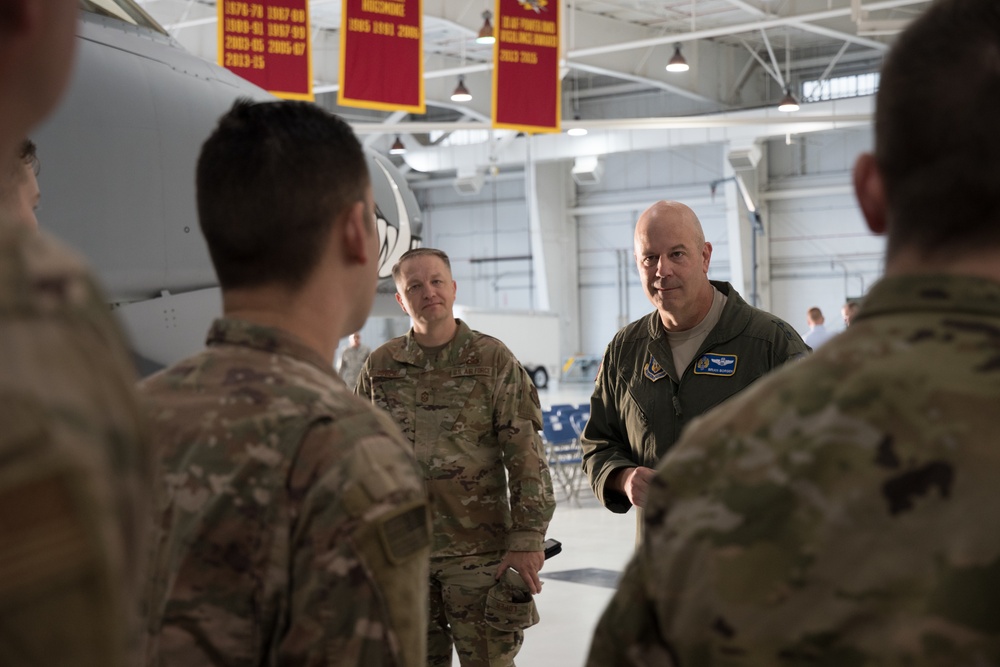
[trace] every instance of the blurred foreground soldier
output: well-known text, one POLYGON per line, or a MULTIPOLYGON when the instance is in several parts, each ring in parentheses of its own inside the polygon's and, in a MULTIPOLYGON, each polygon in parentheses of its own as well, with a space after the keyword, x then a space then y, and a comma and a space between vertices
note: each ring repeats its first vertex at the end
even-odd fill
POLYGON ((803 338, 804 342, 811 348, 815 350, 829 340, 831 335, 825 328, 825 319, 821 310, 817 307, 811 307, 807 312, 807 322, 809 326, 809 330, 803 338))
POLYGON ((424 658, 429 530, 425 492, 415 460, 392 422, 354 395, 333 371, 332 358, 338 339, 361 327, 372 305, 377 277, 378 244, 371 184, 362 149, 347 124, 308 102, 235 103, 203 146, 197 169, 198 215, 222 289, 224 317, 211 325, 207 350, 148 379, 140 387, 148 402, 165 498, 158 509, 161 532, 151 584, 151 638, 147 664, 180 667, 211 665, 422 665, 424 658))
POLYGON ((137 648, 141 565, 146 553, 148 457, 133 389, 134 376, 122 335, 82 259, 30 225, 33 204, 20 196, 26 171, 24 137, 56 105, 70 73, 78 10, 77 0, 3 0, 0 10, 0 398, 0 666, 71 665, 75 667, 116 667, 135 664, 128 654, 137 648))
POLYGON ((540 437, 541 411, 535 387, 518 361, 501 341, 473 330, 452 315, 456 289, 447 255, 438 249, 420 248, 406 252, 393 269, 398 302, 413 321, 409 334, 391 340, 371 353, 356 390, 389 413, 412 444, 425 476, 432 501, 433 529, 428 637, 428 666, 451 666, 453 645, 464 667, 505 667, 511 665, 523 642, 523 629, 538 621, 531 595, 541 591, 538 573, 544 562, 543 540, 555 507, 551 481, 540 437))
MULTIPOLYGON (((749 306, 728 283, 708 281, 708 272, 712 249, 693 210, 679 202, 659 201, 647 209, 637 221, 634 238, 635 261, 648 299, 657 310, 620 330, 607 347, 591 401, 591 417, 583 432, 584 467, 597 498, 613 513, 626 513, 632 505, 643 508, 654 465, 672 447, 685 423, 742 390, 776 366, 809 351, 793 328, 773 315, 749 306)), ((641 537, 641 512, 637 518, 641 537)))
POLYGON ((877 99, 874 155, 861 155, 855 168, 856 195, 871 230, 888 233, 886 276, 871 289, 853 325, 803 362, 774 374, 693 425, 663 463, 651 488, 646 541, 629 567, 596 632, 588 665, 795 665, 964 666, 1000 664, 1000 535, 995 522, 1000 506, 1000 449, 995 416, 1000 400, 1000 137, 1000 5, 994 0, 940 0, 905 30, 887 59, 877 99))

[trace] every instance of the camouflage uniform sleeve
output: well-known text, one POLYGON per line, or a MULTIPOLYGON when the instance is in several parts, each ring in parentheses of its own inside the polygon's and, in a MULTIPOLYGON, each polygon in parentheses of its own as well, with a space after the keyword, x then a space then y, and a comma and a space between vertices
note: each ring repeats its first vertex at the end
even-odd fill
POLYGON ((125 665, 133 661, 125 655, 139 650, 139 601, 146 555, 151 464, 139 409, 132 388, 134 379, 123 338, 99 291, 80 262, 40 233, 35 233, 19 247, 0 247, 0 267, 22 282, 0 282, 0 421, 0 664, 125 665))
POLYGON ((507 547, 510 551, 541 551, 547 528, 555 509, 555 503, 550 474, 539 432, 541 428, 541 409, 536 390, 523 368, 511 355, 498 374, 497 400, 493 419, 508 477, 512 524, 507 547))
POLYGON ((371 402, 371 380, 370 376, 371 362, 371 356, 366 358, 358 375, 357 380, 353 389, 355 394, 368 401, 371 402))
POLYGON ((641 546, 635 557, 629 564, 618 585, 616 593, 602 615, 594 631, 586 667, 638 667, 648 665, 656 665, 662 667, 673 667, 678 664, 675 653, 666 640, 660 634, 656 620, 656 613, 651 601, 645 592, 646 568, 641 546))
POLYGON ((613 378, 616 372, 614 360, 610 359, 613 346, 609 345, 605 352, 591 401, 590 418, 582 433, 583 469, 587 475, 595 495, 604 506, 615 513, 625 513, 633 506, 624 495, 606 488, 608 477, 618 469, 638 466, 628 440, 627 433, 619 413, 613 378))
POLYGON ((422 666, 426 656, 426 637, 430 527, 426 496, 417 466, 388 421, 370 414, 318 425, 308 433, 290 475, 290 496, 300 498, 298 519, 293 524, 289 618, 276 663, 290 664, 422 666), (352 449, 345 457, 335 453, 346 446, 352 449))

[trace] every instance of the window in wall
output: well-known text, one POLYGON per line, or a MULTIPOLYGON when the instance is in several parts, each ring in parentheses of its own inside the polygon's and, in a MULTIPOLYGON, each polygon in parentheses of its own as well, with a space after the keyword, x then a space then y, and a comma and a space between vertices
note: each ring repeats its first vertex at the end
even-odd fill
POLYGON ((866 73, 832 78, 821 81, 817 80, 804 81, 802 90, 804 99, 810 101, 821 101, 844 98, 871 95, 877 92, 879 84, 879 73, 866 73))

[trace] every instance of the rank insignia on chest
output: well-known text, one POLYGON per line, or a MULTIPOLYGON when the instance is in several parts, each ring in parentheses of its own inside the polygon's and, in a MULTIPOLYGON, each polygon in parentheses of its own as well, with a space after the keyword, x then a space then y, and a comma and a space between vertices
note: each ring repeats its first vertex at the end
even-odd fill
POLYGON ((695 365, 694 374, 704 375, 725 376, 734 376, 738 359, 737 355, 725 354, 705 354, 698 359, 695 365))
POLYGON ((667 376, 667 372, 657 361, 654 357, 651 356, 644 369, 644 375, 653 382, 655 382, 667 376))

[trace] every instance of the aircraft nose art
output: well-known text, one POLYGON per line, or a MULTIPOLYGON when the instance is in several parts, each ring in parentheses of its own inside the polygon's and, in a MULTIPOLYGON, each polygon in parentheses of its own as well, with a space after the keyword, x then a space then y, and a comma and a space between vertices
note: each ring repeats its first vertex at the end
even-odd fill
POLYGON ((380 291, 395 291, 391 276, 392 267, 406 251, 420 245, 422 229, 422 220, 419 208, 415 197, 402 176, 393 164, 379 154, 367 150, 369 172, 372 180, 380 245, 379 264, 380 291))

